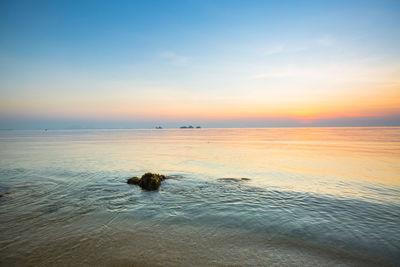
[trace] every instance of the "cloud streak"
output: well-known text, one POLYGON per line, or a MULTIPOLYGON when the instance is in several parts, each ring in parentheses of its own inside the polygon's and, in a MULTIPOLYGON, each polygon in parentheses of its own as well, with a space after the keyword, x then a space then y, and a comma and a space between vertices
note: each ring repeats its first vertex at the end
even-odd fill
POLYGON ((315 43, 318 45, 323 46, 331 46, 334 42, 334 40, 328 35, 326 35, 322 37, 318 39, 317 39, 315 43))
POLYGON ((278 54, 284 51, 285 45, 281 44, 278 44, 274 46, 269 49, 268 49, 264 52, 264 56, 266 56, 278 54))
POLYGON ((271 46, 263 52, 263 56, 268 56, 280 54, 285 53, 291 53, 310 50, 314 49, 318 47, 329 47, 333 45, 334 43, 334 39, 328 34, 312 39, 304 43, 299 42, 299 44, 295 45, 291 45, 292 42, 285 42, 276 44, 272 46, 271 46))
POLYGON ((182 56, 170 51, 167 51, 163 53, 162 52, 161 57, 166 60, 171 64, 177 66, 187 66, 188 64, 188 57, 182 56))

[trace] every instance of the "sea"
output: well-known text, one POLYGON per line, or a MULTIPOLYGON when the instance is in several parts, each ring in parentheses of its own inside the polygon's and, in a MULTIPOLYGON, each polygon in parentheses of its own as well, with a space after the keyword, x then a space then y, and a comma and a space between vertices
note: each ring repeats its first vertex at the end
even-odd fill
POLYGON ((358 127, 314 128, 165 129, 131 130, 0 130, 0 266, 400 266, 400 127, 358 127), (147 172, 159 173, 168 176, 157 191, 147 191, 125 182, 132 176, 140 176, 147 172))

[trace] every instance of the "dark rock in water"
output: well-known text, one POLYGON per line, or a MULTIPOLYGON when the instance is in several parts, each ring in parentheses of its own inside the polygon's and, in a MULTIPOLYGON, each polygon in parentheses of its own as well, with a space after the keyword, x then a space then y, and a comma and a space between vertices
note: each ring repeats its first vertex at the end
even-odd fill
POLYGON ((163 175, 156 174, 150 173, 145 173, 140 179, 137 177, 133 177, 129 179, 128 179, 127 183, 130 184, 135 184, 139 185, 142 189, 149 190, 157 190, 161 184, 162 181, 166 179, 167 178, 163 175))
POLYGON ((140 179, 137 177, 133 177, 127 180, 128 185, 129 184, 139 184, 140 179))
POLYGON ((141 178, 139 182, 139 187, 140 185, 143 189, 150 190, 157 190, 163 180, 165 180, 165 176, 163 175, 156 174, 150 173, 145 173, 141 178))

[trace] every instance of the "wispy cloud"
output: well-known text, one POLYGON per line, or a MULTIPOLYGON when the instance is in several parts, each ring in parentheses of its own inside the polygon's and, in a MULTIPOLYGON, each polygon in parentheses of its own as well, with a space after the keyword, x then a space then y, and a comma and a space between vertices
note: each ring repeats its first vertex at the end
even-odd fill
POLYGON ((264 55, 267 56, 276 54, 280 53, 284 51, 285 45, 283 44, 278 44, 268 49, 264 52, 264 55))
POLYGON ((324 66, 312 66, 290 65, 271 67, 259 73, 249 77, 249 80, 264 79, 285 79, 286 81, 291 79, 296 82, 321 83, 321 86, 327 86, 326 83, 335 84, 370 84, 376 84, 396 86, 400 86, 400 79, 398 79, 396 74, 400 71, 400 64, 389 65, 382 67, 371 65, 369 66, 362 62, 346 62, 326 65, 324 66))
POLYGON ((333 39, 328 35, 326 35, 316 40, 315 43, 322 46, 331 46, 333 43, 333 39))
POLYGON ((167 60, 172 64, 178 66, 186 66, 188 63, 188 57, 182 56, 170 51, 167 51, 163 53, 162 52, 161 57, 167 60))
POLYGON ((307 41, 303 42, 299 42, 295 45, 291 44, 291 42, 288 42, 280 43, 270 47, 266 50, 263 53, 264 56, 268 56, 273 55, 284 53, 291 53, 303 51, 310 50, 314 49, 318 47, 328 47, 333 45, 334 43, 334 39, 328 34, 315 38, 310 39, 307 41))

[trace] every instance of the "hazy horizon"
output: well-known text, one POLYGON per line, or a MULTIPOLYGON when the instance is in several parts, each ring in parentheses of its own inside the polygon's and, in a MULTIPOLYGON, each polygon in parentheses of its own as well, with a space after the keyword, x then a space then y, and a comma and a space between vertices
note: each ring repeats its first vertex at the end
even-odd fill
POLYGON ((199 126, 203 128, 258 128, 291 127, 400 127, 400 116, 395 116, 344 118, 336 118, 319 120, 315 120, 311 122, 299 122, 293 119, 287 118, 263 119, 234 120, 230 119, 213 121, 202 120, 168 121, 144 121, 142 120, 130 121, 108 120, 110 121, 94 120, 48 120, 26 119, 4 119, 0 120, 0 130, 11 130, 58 129, 147 129, 151 129, 160 126, 165 129, 170 128, 178 128, 182 126, 199 126))
POLYGON ((336 122, 328 121, 316 122, 309 124, 301 124, 294 122, 281 121, 271 122, 264 124, 256 122, 233 122, 229 121, 225 122, 187 123, 177 123, 173 122, 164 124, 160 123, 142 122, 127 122, 123 123, 119 122, 74 122, 70 123, 62 122, 41 123, 35 122, 31 123, 25 121, 20 123, 6 124, 14 127, 5 128, 0 128, 0 130, 79 130, 126 129, 155 129, 160 126, 164 129, 178 129, 183 126, 190 126, 204 128, 284 128, 298 128, 339 127, 355 127, 400 127, 400 123, 387 120, 377 120, 372 123, 369 117, 368 119, 363 121, 361 120, 356 122, 352 121, 342 122, 344 121, 336 122))

